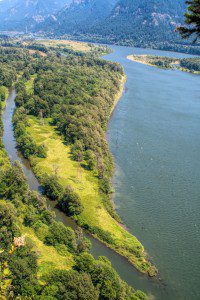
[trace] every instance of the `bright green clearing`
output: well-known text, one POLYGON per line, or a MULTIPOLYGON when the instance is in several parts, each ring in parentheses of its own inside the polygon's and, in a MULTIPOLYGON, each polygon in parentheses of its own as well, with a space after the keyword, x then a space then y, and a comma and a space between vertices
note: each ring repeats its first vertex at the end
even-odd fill
POLYGON ((34 81, 37 76, 37 74, 33 74, 35 75, 31 75, 30 80, 25 83, 26 89, 28 94, 32 94, 33 92, 34 85, 34 81))
POLYGON ((64 256, 60 255, 55 248, 55 247, 46 245, 37 237, 32 229, 27 227, 24 227, 22 231, 25 237, 30 239, 33 243, 34 244, 33 249, 38 255, 38 267, 39 265, 38 275, 39 277, 43 275, 47 274, 55 269, 58 269, 67 270, 71 269, 74 264, 74 262, 72 254, 68 253, 64 256))
POLYGON ((96 226, 111 233, 111 234, 115 241, 115 245, 107 245, 112 248, 117 252, 124 256, 142 272, 150 272, 150 266, 146 262, 145 255, 140 254, 139 258, 130 252, 130 248, 136 249, 137 248, 143 248, 139 241, 122 227, 119 223, 113 219, 107 211, 104 206, 102 197, 99 192, 98 180, 91 171, 88 171, 80 167, 79 163, 72 160, 70 156, 70 147, 65 145, 64 144, 60 136, 56 133, 55 128, 49 124, 48 120, 42 121, 33 116, 29 116, 29 121, 30 125, 27 129, 30 135, 38 145, 44 144, 48 149, 46 158, 32 158, 32 164, 34 167, 34 171, 39 178, 47 173, 48 174, 56 174, 59 178, 60 183, 64 186, 69 185, 79 194, 84 210, 81 216, 85 223, 89 224, 91 226, 96 226), (128 246, 129 250, 126 249, 128 246))

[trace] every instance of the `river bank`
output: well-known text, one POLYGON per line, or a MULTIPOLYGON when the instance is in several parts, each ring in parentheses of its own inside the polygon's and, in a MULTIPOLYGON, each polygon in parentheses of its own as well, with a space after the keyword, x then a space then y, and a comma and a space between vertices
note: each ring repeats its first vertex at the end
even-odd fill
MULTIPOLYGON (((111 216, 105 207, 105 201, 103 196, 99 189, 99 184, 97 179, 91 172, 81 168, 79 163, 72 160, 71 157, 71 147, 64 145, 62 138, 56 133, 56 128, 50 124, 51 120, 49 119, 41 121, 34 117, 29 116, 28 120, 29 124, 26 131, 37 146, 43 145, 47 149, 47 154, 46 158, 39 158, 31 157, 30 162, 34 172, 40 182, 45 175, 45 174, 57 176, 60 184, 64 187, 68 185, 72 186, 74 190, 79 196, 84 209, 80 216, 77 219, 79 225, 85 227, 96 238, 121 255, 127 258, 129 262, 141 271, 145 273, 145 271, 141 268, 142 264, 147 262, 145 257, 144 250, 142 246, 137 239, 128 232, 113 218, 111 216), (115 243, 110 243, 101 238, 102 237, 92 232, 88 229, 96 226, 109 233, 115 241, 115 243), (136 246, 142 250, 139 261, 134 254, 128 251, 132 246, 134 250, 136 246)), ((120 81, 119 90, 114 98, 116 103, 117 103, 123 91, 125 77, 123 75, 120 81)), ((155 270, 147 269, 150 276, 154 275, 155 270)), ((26 84, 30 90, 30 81, 26 84)))
POLYGON ((160 56, 146 55, 128 55, 127 58, 128 59, 135 62, 147 65, 153 67, 155 67, 167 70, 174 70, 176 69, 181 71, 198 75, 200 74, 200 59, 199 57, 186 59, 180 59, 169 57, 160 56))
POLYGON ((116 106, 120 100, 123 94, 124 90, 124 86, 126 82, 126 76, 124 73, 120 81, 120 85, 119 90, 116 94, 114 98, 114 102, 112 108, 111 107, 110 118, 116 106))
POLYGON ((129 54, 171 57, 177 59, 187 59, 193 57, 177 53, 168 52, 113 46, 113 53, 105 58, 121 63, 127 75, 126 90, 113 115, 109 124, 108 138, 112 154, 115 159, 116 171, 113 180, 115 191, 114 201, 117 208, 117 212, 132 233, 136 233, 139 238, 158 268, 164 287, 157 291, 152 287, 152 293, 158 299, 166 300, 177 299, 186 299, 198 300, 200 291, 198 283, 199 273, 198 263, 200 258, 196 250, 200 244, 198 231, 200 227, 198 216, 199 206, 198 196, 199 192, 199 163, 198 156, 200 143, 198 135, 199 127, 199 76, 177 70, 170 70, 164 71, 159 68, 152 68, 126 59, 129 54))
MULTIPOLYGON (((97 103, 96 106, 92 106, 91 115, 94 119, 97 113, 97 136, 97 142, 99 134, 103 135, 97 146, 104 154, 101 159, 97 152, 97 169, 92 171, 84 160, 80 163, 78 159, 73 159, 73 151, 74 145, 66 144, 64 138, 64 134, 59 135, 56 126, 52 126, 52 118, 39 117, 27 115, 26 117, 27 121, 25 131, 20 131, 21 121, 25 116, 20 114, 20 109, 17 109, 16 114, 19 110, 19 114, 14 120, 15 131, 15 135, 21 146, 21 150, 29 160, 34 171, 40 183, 43 184, 43 178, 50 176, 54 176, 59 185, 65 190, 66 186, 70 186, 77 195, 81 206, 81 211, 74 217, 79 226, 83 227, 95 237, 112 249, 124 257, 141 272, 151 276, 155 276, 157 272, 156 268, 150 263, 142 245, 135 236, 132 235, 127 231, 118 223, 118 219, 113 209, 109 198, 110 190, 107 179, 111 177, 112 159, 110 155, 105 152, 107 149, 106 137, 105 132, 107 123, 114 107, 118 101, 122 94, 125 79, 123 75, 123 71, 120 65, 101 60, 97 60, 92 63, 99 70, 98 76, 94 81, 96 84, 94 92, 92 94, 97 103), (103 159, 105 159, 105 167, 109 172, 104 171, 99 177, 97 171, 104 169, 103 159), (101 121, 98 126, 99 113, 99 109, 102 114, 101 121), (102 80, 98 94, 98 80, 102 80), (38 149, 46 151, 37 155, 38 149), (102 177, 103 173, 107 174, 107 178, 102 177), (30 142, 34 147, 29 148, 30 142), (99 165, 99 157, 102 161, 99 165), (102 72, 102 78, 99 76, 102 72)), ((25 83, 26 95, 31 98, 33 94, 33 87, 34 81, 43 80, 41 76, 38 78, 36 73, 25 83)), ((57 75, 56 71, 58 67, 62 70, 65 66, 60 60, 56 60, 56 69, 52 76, 57 75)), ((91 73, 95 79, 95 75, 94 70, 89 61, 85 71, 91 73)), ((81 56, 75 63, 80 64, 77 77, 82 69, 81 56)), ((70 67, 71 61, 64 58, 69 65, 68 72, 70 67)), ((24 103, 20 101, 18 105, 23 107, 24 103)), ((94 124, 90 123, 86 132, 94 124)), ((88 83, 85 87, 86 93, 88 88, 88 83)), ((94 139, 92 143, 96 142, 93 136, 90 137, 94 139)), ((51 89, 53 82, 48 88, 51 89)), ((42 89, 42 95, 44 95, 44 90, 42 89)), ((72 71, 74 73, 74 63, 72 71)), ((19 81, 19 85, 24 83, 19 81)), ((32 101, 29 105, 34 105, 32 101)), ((33 113, 34 108, 30 109, 33 113)), ((66 117, 62 116, 61 120, 66 117)), ((50 93, 54 93, 50 89, 50 93)), ((43 110, 43 114, 47 113, 43 110)))

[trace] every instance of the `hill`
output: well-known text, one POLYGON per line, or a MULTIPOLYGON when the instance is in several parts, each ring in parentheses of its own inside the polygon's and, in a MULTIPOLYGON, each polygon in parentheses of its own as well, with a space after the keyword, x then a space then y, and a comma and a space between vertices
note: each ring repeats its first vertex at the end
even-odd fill
MULTIPOLYGON (((55 15, 51 15, 42 26, 43 31, 51 31, 57 33, 57 34, 74 33, 85 31, 86 32, 92 27, 97 25, 104 21, 109 15, 117 2, 117 0, 73 0, 71 4, 67 5, 59 12, 55 15)), ((37 30, 41 29, 37 25, 37 30)))
POLYGON ((142 0, 120 0, 116 5, 107 19, 102 23, 95 27, 90 29, 92 34, 94 32, 106 37, 113 38, 117 41, 120 40, 122 41, 133 40, 137 42, 146 41, 152 41, 157 42, 166 41, 177 41, 177 36, 174 32, 177 26, 183 22, 183 16, 186 9, 185 0, 142 0))
POLYGON ((49 17, 43 23, 36 27, 36 31, 41 31, 54 36, 59 36, 72 37, 80 40, 93 41, 104 43, 157 48, 167 50, 171 50, 194 53, 198 54, 200 51, 195 46, 185 46, 180 36, 176 31, 177 26, 184 22, 184 13, 186 10, 185 0, 111 0, 107 1, 103 0, 74 0, 71 4, 66 6, 58 13, 49 17))
POLYGON ((54 14, 60 10, 65 4, 69 3, 70 0, 30 0, 32 1, 24 0, 13 0, 7 1, 3 0, 0 6, 0 30, 20 30, 24 31, 27 29, 29 30, 38 24, 42 22, 52 14, 54 14))

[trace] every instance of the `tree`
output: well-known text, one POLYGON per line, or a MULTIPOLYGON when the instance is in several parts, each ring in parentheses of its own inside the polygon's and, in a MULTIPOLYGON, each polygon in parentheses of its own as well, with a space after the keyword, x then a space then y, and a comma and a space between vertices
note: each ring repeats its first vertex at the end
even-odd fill
POLYGON ((83 207, 82 207, 80 198, 78 194, 69 186, 67 186, 65 190, 65 192, 63 196, 58 203, 58 207, 65 213, 70 216, 77 215, 78 215, 83 211, 83 207))
POLYGON ((194 42, 198 40, 200 37, 200 0, 191 0, 185 2, 189 5, 188 8, 188 12, 185 13, 185 23, 189 26, 182 26, 178 28, 178 30, 182 36, 184 38, 188 38, 191 36, 195 36, 195 38, 194 42))
POLYGON ((54 270, 51 274, 47 275, 46 282, 44 286, 42 294, 40 299, 56 299, 63 300, 61 299, 72 300, 95 300, 99 299, 98 290, 94 286, 89 275, 85 273, 79 273, 76 271, 70 270, 72 271, 60 270, 54 270))

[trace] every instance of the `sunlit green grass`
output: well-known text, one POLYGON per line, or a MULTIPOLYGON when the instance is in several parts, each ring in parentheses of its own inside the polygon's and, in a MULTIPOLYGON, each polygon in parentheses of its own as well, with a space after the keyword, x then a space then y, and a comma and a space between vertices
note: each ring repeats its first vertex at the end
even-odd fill
POLYGON ((38 275, 39 277, 45 274, 47 274, 55 269, 58 269, 67 270, 71 269, 74 264, 73 256, 69 253, 65 256, 60 255, 54 247, 45 245, 41 240, 39 240, 32 229, 27 227, 24 227, 22 231, 22 232, 25 237, 30 239, 33 243, 33 250, 37 253, 38 257, 38 267, 39 265, 38 275))
POLYGON ((26 89, 28 94, 32 94, 33 92, 34 85, 34 81, 37 76, 37 74, 34 74, 33 76, 32 74, 30 80, 25 83, 26 89))
POLYGON ((146 265, 146 260, 143 251, 144 250, 140 242, 120 225, 117 221, 112 218, 106 209, 104 205, 102 196, 99 191, 98 180, 91 171, 88 171, 80 167, 79 163, 72 160, 70 152, 70 146, 64 145, 61 137, 56 132, 55 128, 49 124, 49 120, 45 120, 41 121, 36 118, 31 116, 29 120, 30 125, 27 129, 31 136, 38 145, 44 144, 48 149, 46 158, 33 158, 32 162, 34 166, 34 171, 38 177, 45 176, 45 173, 50 174, 56 174, 58 177, 60 182, 63 186, 70 185, 80 197, 84 209, 81 216, 85 223, 91 226, 96 226, 111 233, 111 234, 115 241, 115 245, 108 245, 113 249, 124 256, 139 269, 144 272, 146 272, 150 269, 146 265), (140 256, 138 257, 125 248, 127 247, 135 249, 138 248, 142 249, 140 256))

